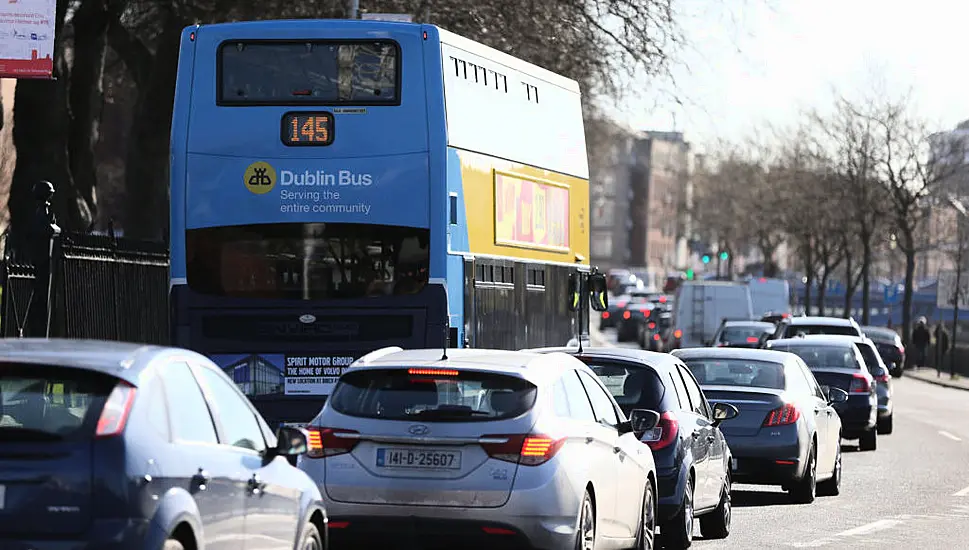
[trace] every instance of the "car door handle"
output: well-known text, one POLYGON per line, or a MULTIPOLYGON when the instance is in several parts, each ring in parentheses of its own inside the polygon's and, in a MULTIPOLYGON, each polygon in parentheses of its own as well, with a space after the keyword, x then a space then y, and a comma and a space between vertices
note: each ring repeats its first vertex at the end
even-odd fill
POLYGON ((192 482, 197 486, 200 491, 205 491, 208 485, 211 480, 209 473, 202 468, 199 468, 197 473, 192 477, 192 482))
POLYGON ((248 486, 251 494, 255 496, 261 494, 264 489, 266 484, 261 480, 258 474, 253 474, 253 476, 249 479, 248 486))

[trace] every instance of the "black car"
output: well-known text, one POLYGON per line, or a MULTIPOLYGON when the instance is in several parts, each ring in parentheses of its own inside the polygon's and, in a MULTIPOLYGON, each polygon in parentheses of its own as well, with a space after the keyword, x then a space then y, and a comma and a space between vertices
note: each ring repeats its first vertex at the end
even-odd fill
POLYGON ((649 302, 628 304, 622 313, 618 322, 616 336, 617 342, 624 342, 637 341, 643 328, 649 321, 653 320, 654 311, 658 311, 653 304, 649 302))
POLYGON ((569 353, 588 365, 600 378, 626 414, 633 409, 648 409, 661 413, 659 424, 643 436, 642 441, 651 448, 657 469, 659 500, 659 521, 664 548, 687 549, 692 543, 694 519, 699 518, 701 534, 707 539, 724 538, 729 534, 731 514, 731 453, 725 438, 718 427, 720 423, 738 416, 738 408, 726 403, 710 406, 692 373, 681 360, 671 355, 624 348, 586 348, 579 354, 575 348, 547 348, 533 351, 569 353))
POLYGON ((887 365, 892 376, 900 378, 903 374, 903 370, 905 363, 905 349, 903 343, 899 334, 892 329, 883 327, 863 326, 862 330, 867 337, 874 342, 876 347, 884 362, 887 365))
POLYGON ((876 381, 868 369, 863 354, 850 338, 828 335, 815 335, 807 337, 773 340, 768 343, 768 349, 793 353, 799 356, 808 366, 820 385, 840 388, 848 393, 848 401, 834 405, 841 419, 843 429, 842 438, 848 440, 859 439, 859 449, 863 451, 874 451, 877 447, 877 424, 879 409, 876 381))
POLYGON ((774 323, 754 321, 735 321, 723 320, 712 340, 714 347, 760 348, 776 329, 774 323))
POLYGON ((647 321, 641 328, 638 339, 638 342, 641 349, 656 352, 666 352, 666 343, 672 330, 672 313, 659 309, 654 309, 653 313, 647 321))

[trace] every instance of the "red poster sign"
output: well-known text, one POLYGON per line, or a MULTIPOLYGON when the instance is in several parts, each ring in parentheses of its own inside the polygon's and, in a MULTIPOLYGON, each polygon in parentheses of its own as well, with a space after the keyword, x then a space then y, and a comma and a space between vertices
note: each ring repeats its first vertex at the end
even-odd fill
POLYGON ((53 72, 54 24, 56 9, 56 0, 0 0, 0 78, 51 78, 53 72))
POLYGON ((515 246, 560 252, 569 252, 570 197, 568 188, 551 183, 513 176, 495 172, 495 244, 515 246))

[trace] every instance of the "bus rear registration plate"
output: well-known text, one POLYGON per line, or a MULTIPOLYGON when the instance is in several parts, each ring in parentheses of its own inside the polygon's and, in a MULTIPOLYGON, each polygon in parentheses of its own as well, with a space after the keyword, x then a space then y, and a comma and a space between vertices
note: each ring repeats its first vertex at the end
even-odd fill
POLYGON ((403 468, 436 470, 445 469, 449 470, 460 469, 462 456, 460 451, 398 448, 377 448, 376 466, 384 468, 403 468))

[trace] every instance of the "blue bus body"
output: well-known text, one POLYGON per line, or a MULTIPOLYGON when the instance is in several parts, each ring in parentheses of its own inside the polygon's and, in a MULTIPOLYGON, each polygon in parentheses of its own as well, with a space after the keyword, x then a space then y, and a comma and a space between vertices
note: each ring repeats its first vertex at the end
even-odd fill
POLYGON ((569 273, 588 270, 588 236, 582 218, 588 207, 587 175, 581 167, 562 174, 541 161, 519 163, 486 151, 462 150, 453 146, 458 130, 452 122, 450 141, 444 85, 441 31, 432 26, 388 22, 299 20, 247 22, 188 27, 182 35, 171 140, 171 315, 173 344, 206 354, 223 367, 271 422, 307 422, 317 413, 340 373, 355 359, 379 347, 515 347, 565 343, 575 326, 565 307, 569 273), (566 201, 551 217, 567 216, 565 233, 533 230, 539 222, 495 229, 496 188, 470 187, 469 181, 486 173, 523 201, 566 201), (499 247, 496 230, 517 238, 499 247), (531 336, 516 336, 523 324, 534 327, 531 336))

